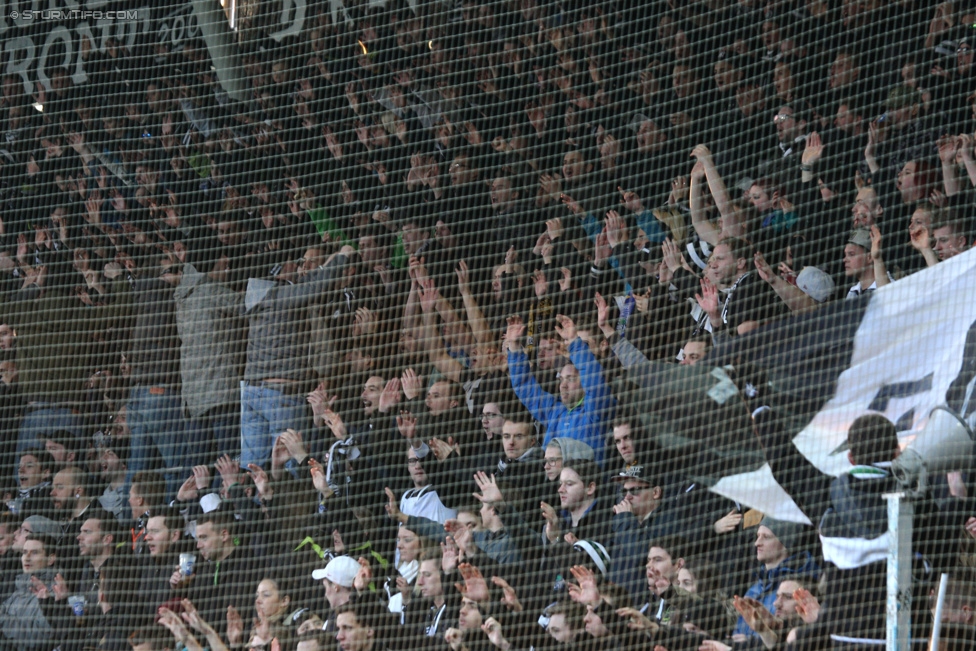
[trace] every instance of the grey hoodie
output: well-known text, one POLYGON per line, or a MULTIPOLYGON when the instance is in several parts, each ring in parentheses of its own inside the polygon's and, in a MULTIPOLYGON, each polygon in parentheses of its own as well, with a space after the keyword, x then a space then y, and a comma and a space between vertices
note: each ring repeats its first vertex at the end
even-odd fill
POLYGON ((242 340, 243 326, 240 316, 243 304, 243 296, 197 271, 190 265, 185 265, 181 283, 174 292, 177 326, 180 339, 181 375, 183 400, 190 415, 197 418, 217 406, 236 404, 239 399, 239 384, 242 373, 244 345, 242 340))
POLYGON ((558 447, 562 454, 563 463, 584 460, 594 461, 594 453, 593 448, 581 441, 564 437, 557 437, 550 441, 547 447, 558 447))
POLYGON ((257 381, 266 378, 279 378, 297 381, 309 380, 310 370, 307 314, 309 305, 330 289, 333 280, 339 276, 347 260, 346 255, 336 255, 327 265, 308 274, 293 284, 251 278, 245 296, 245 313, 248 323, 247 355, 244 380, 257 381))
MULTIPOLYGON (((37 600, 31 590, 31 574, 21 574, 16 578, 14 591, 0 606, 0 627, 5 639, 17 649, 27 651, 48 651, 53 645, 52 637, 54 632, 52 627, 45 617, 37 600)), ((49 569, 33 574, 47 585, 52 587, 57 570, 49 569)))

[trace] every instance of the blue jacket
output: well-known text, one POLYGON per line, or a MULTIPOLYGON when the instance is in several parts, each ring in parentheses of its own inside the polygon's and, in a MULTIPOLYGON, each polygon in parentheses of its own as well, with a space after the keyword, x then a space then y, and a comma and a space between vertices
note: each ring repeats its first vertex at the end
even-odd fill
MULTIPOLYGON (((777 590, 782 582, 795 579, 810 581, 815 580, 820 570, 809 552, 804 551, 789 557, 770 571, 763 564, 756 572, 757 581, 751 585, 744 596, 753 598, 762 603, 771 613, 775 614, 774 604, 777 590)), ((759 637, 745 622, 740 615, 732 634, 744 634, 753 637, 759 637)))
POLYGON ((536 420, 545 424, 547 428, 543 448, 555 437, 564 437, 574 439, 588 444, 594 449, 596 462, 603 466, 606 427, 613 415, 614 398, 604 377, 602 367, 584 342, 578 337, 568 345, 570 360, 579 373, 584 395, 583 402, 568 410, 558 397, 544 391, 531 372, 526 353, 508 353, 509 371, 514 392, 536 420))

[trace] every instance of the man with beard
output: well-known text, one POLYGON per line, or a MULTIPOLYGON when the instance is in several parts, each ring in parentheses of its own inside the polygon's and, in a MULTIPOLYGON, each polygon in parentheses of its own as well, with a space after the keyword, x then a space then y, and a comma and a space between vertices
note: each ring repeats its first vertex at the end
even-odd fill
POLYGON ((85 597, 86 605, 90 612, 97 607, 98 600, 100 573, 107 562, 119 562, 115 557, 121 548, 116 544, 124 542, 124 533, 113 516, 101 510, 92 510, 82 524, 76 537, 79 555, 84 563, 76 585, 79 593, 85 597))
MULTIPOLYGON (((55 515, 59 521, 63 540, 68 541, 75 541, 83 524, 91 511, 92 499, 88 493, 90 485, 90 479, 84 471, 75 466, 68 466, 58 472, 52 480, 51 497, 55 515)), ((69 544, 61 556, 60 564, 67 572, 80 571, 81 565, 74 546, 69 544)))

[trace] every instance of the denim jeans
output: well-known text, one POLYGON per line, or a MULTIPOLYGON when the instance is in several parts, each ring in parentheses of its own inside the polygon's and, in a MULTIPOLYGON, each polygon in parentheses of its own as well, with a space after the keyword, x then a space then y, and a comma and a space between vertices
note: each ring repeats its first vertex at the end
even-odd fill
POLYGON ((289 395, 271 387, 251 384, 244 380, 241 391, 241 453, 240 466, 245 469, 251 463, 263 466, 269 461, 271 452, 279 434, 290 428, 303 432, 306 422, 306 400, 304 395, 289 395))
POLYGON ((185 421, 187 465, 209 465, 225 453, 233 459, 240 454, 240 409, 234 404, 214 408, 197 417, 190 417, 185 421))
POLYGON ((136 472, 151 469, 153 460, 157 457, 163 466, 166 482, 166 500, 172 499, 190 471, 183 434, 182 400, 179 392, 175 389, 138 385, 131 388, 127 405, 127 420, 131 433, 130 453, 126 485, 129 486, 136 472))
POLYGON ((37 404, 34 409, 28 411, 20 424, 16 449, 17 460, 25 448, 43 446, 42 436, 58 430, 68 431, 77 437, 82 436, 82 420, 79 414, 70 409, 51 405, 37 404))

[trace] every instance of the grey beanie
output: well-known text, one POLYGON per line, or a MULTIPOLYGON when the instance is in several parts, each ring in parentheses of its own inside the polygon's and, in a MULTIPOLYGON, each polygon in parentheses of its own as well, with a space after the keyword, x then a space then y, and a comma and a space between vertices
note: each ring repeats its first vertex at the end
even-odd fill
POLYGON ((49 535, 55 538, 60 539, 62 535, 60 525, 56 522, 44 516, 38 515, 33 515, 25 519, 24 523, 30 525, 32 533, 49 535))
POLYGON ((786 549, 792 555, 802 541, 802 536, 807 527, 801 524, 775 519, 765 514, 759 526, 764 526, 770 530, 773 534, 786 549))
POLYGON ((586 460, 593 461, 595 460, 594 450, 588 444, 574 439, 563 437, 553 438, 546 447, 557 446, 562 453, 563 463, 574 461, 586 460))

